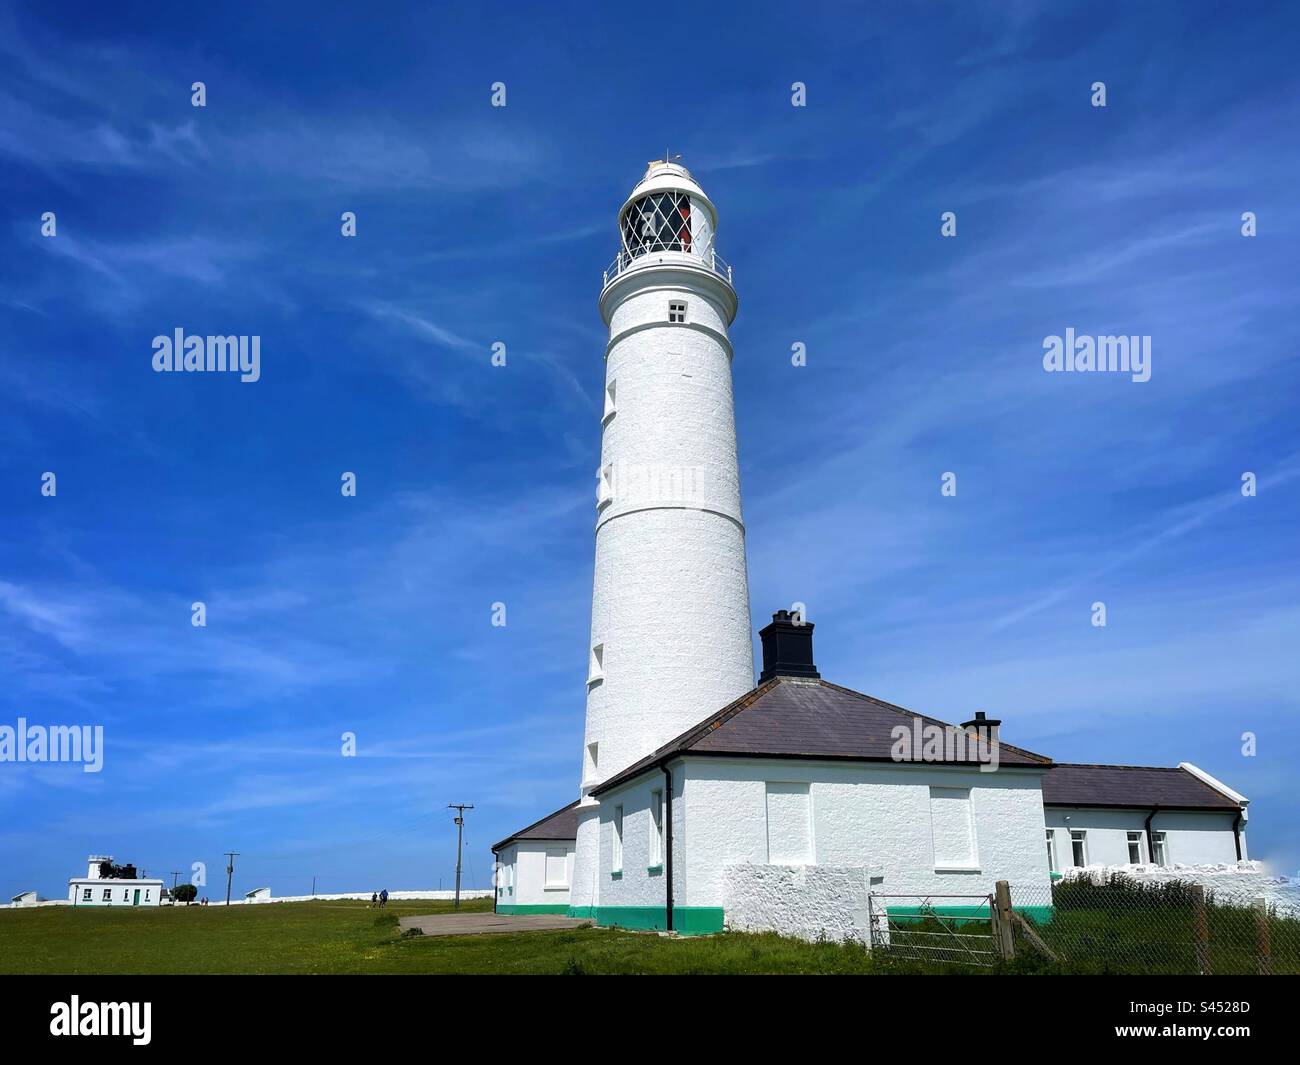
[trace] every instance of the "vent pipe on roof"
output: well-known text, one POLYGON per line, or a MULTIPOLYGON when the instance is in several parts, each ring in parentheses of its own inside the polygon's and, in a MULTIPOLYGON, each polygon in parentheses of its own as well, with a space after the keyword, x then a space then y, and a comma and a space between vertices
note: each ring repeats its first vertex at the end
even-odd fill
POLYGON ((820 677, 813 660, 812 636, 814 628, 813 623, 805 621, 800 614, 782 609, 773 614, 773 621, 759 632, 762 648, 763 668, 759 678, 760 684, 776 676, 801 677, 815 679, 820 677))

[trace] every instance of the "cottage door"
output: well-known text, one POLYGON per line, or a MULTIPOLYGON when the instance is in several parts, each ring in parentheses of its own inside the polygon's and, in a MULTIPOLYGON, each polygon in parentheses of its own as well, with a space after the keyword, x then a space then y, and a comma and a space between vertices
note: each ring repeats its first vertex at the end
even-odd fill
POLYGON ((134 896, 132 905, 138 906, 140 902, 140 889, 138 888, 134 890, 134 896))

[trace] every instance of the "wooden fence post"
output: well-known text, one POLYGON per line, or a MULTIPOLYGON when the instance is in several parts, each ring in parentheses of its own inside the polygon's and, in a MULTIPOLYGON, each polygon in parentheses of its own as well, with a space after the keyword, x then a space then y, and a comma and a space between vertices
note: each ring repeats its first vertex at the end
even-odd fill
POLYGON ((1013 960, 1015 951, 1009 882, 1005 880, 998 880, 995 885, 994 902, 994 925, 993 932, 998 951, 1003 960, 1008 961, 1013 960))
POLYGON ((1204 889, 1202 885, 1192 885, 1191 890, 1192 899, 1195 955, 1198 972, 1202 975, 1211 975, 1211 969, 1209 945, 1209 938, 1204 889))
POLYGON ((1256 929, 1257 961, 1257 974, 1262 975, 1271 975, 1272 971, 1271 954, 1268 922, 1269 918, 1268 902, 1266 897, 1260 896, 1254 900, 1253 907, 1255 915, 1256 929))

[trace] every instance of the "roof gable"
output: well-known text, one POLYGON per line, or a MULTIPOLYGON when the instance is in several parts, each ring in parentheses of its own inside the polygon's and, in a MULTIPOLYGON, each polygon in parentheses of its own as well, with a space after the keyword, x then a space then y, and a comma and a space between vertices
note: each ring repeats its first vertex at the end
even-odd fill
POLYGON ((494 853, 511 843, 520 840, 576 840, 577 816, 578 799, 562 808, 493 845, 491 849, 494 853))

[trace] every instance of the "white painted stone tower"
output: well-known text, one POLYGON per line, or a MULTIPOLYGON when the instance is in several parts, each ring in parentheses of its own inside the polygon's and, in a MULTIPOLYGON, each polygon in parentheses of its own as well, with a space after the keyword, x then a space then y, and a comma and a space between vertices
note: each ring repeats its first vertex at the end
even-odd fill
POLYGON ((599 306, 609 330, 601 458, 596 517, 595 564, 582 788, 570 904, 576 909, 598 905, 598 804, 589 790, 754 687, 746 563, 733 406, 729 328, 738 306, 729 268, 715 252, 716 209, 686 168, 667 160, 652 163, 619 212, 621 251, 605 275, 599 306))

